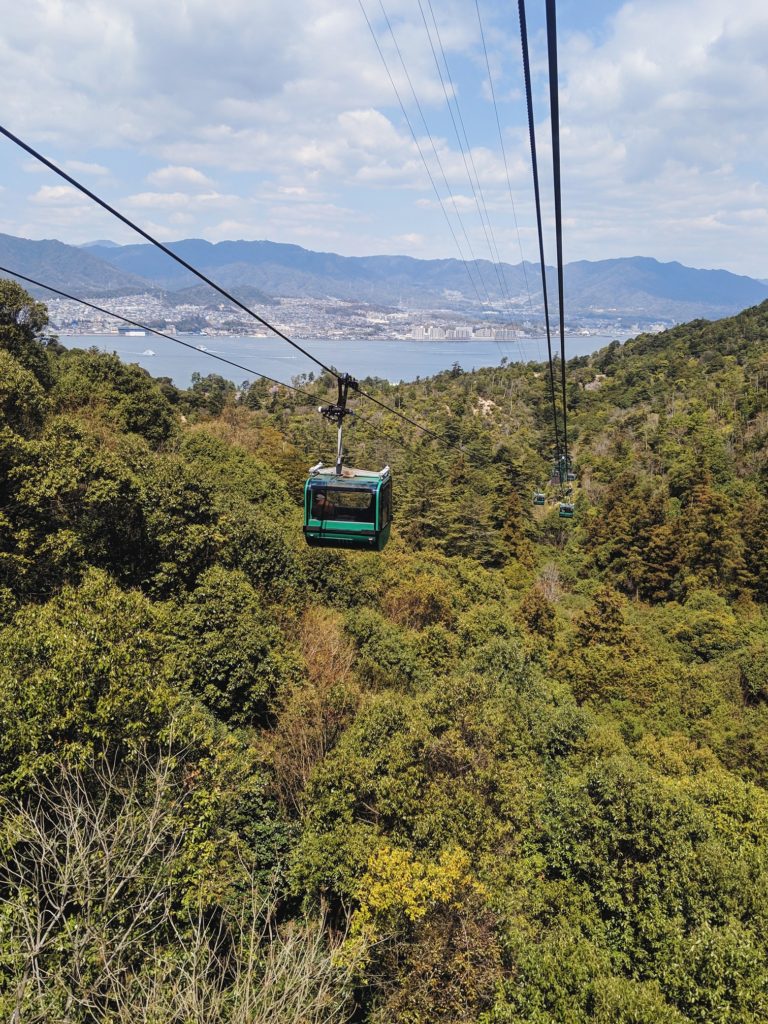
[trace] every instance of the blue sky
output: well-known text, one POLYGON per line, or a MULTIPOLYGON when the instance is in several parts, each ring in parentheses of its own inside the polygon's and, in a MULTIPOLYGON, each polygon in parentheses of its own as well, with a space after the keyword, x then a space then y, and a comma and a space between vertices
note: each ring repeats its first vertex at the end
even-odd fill
MULTIPOLYGON (((403 253, 429 258, 458 256, 454 234, 465 255, 537 258, 516 3, 479 0, 509 172, 504 167, 474 0, 383 0, 362 0, 418 138, 415 144, 361 11, 360 0, 163 0, 29 0, 6 10, 0 47, 3 123, 162 238, 266 238, 344 254, 403 253), (436 42, 434 15, 471 152, 466 164, 477 174, 490 224, 484 226, 454 131, 423 18, 436 42), (387 12, 438 155, 434 153, 382 13, 387 12), (436 198, 419 151, 423 152, 446 208, 436 198)), ((712 0, 639 0, 632 2, 562 0, 558 3, 566 260, 643 255, 768 278, 765 238, 768 225, 768 7, 763 0, 744 0, 732 8, 712 0)), ((0 232, 79 243, 100 238, 131 242, 131 234, 4 140, 0 144, 0 232)), ((548 256, 553 257, 543 0, 527 5, 534 64, 537 129, 547 214, 548 256)))

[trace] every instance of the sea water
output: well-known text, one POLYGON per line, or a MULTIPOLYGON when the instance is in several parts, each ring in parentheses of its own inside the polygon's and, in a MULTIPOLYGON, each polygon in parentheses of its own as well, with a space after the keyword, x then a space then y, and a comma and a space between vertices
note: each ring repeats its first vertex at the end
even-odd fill
MULTIPOLYGON (((193 373, 216 373, 237 383, 255 379, 260 374, 288 383, 298 374, 321 371, 310 359, 277 337, 216 337, 183 335, 178 337, 184 346, 148 333, 144 336, 97 335, 59 335, 60 342, 70 348, 95 348, 118 355, 126 363, 138 363, 156 377, 170 377, 179 388, 189 386, 193 373), (220 356, 240 365, 235 367, 219 361, 211 356, 220 356)), ((458 365, 464 370, 498 366, 503 361, 546 361, 546 341, 541 339, 516 339, 512 341, 474 340, 443 341, 323 339, 297 340, 304 349, 328 366, 358 378, 377 377, 396 383, 431 376, 458 365)), ((566 358, 593 353, 617 337, 593 334, 566 336, 566 358)), ((559 344, 553 337, 553 348, 559 352, 559 344)))

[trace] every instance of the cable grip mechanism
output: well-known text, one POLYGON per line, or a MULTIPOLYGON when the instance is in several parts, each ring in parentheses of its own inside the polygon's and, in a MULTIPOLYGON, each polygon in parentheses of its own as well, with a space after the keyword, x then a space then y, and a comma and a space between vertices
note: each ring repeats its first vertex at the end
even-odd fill
POLYGON ((349 390, 357 391, 360 383, 347 373, 337 377, 338 394, 337 403, 318 407, 318 411, 326 418, 337 424, 338 432, 337 448, 336 475, 341 476, 343 467, 342 440, 344 416, 354 415, 353 410, 346 408, 349 390))

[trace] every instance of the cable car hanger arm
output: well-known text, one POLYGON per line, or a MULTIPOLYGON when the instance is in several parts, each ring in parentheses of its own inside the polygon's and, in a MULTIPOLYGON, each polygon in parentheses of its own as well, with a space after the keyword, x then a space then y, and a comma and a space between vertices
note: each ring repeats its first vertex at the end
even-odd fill
POLYGON ((338 394, 337 403, 318 407, 318 411, 326 418, 336 423, 338 432, 337 445, 336 475, 341 476, 343 468, 343 452, 342 448, 343 436, 343 425, 344 417, 348 415, 354 415, 353 410, 347 409, 348 394, 350 389, 356 391, 360 389, 358 383, 350 374, 346 373, 337 377, 338 394))

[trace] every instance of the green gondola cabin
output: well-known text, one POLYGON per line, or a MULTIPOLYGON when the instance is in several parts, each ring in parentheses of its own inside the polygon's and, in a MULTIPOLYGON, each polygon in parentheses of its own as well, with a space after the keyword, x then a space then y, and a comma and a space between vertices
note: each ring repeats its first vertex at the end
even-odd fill
POLYGON ((536 506, 541 506, 545 505, 546 498, 545 493, 540 491, 536 491, 533 495, 533 504, 536 506))
POLYGON ((380 471, 373 471, 344 467, 338 475, 335 466, 325 466, 319 463, 309 471, 304 491, 304 534, 308 545, 314 546, 381 551, 389 540, 392 518, 392 486, 391 473, 388 466, 380 471))

